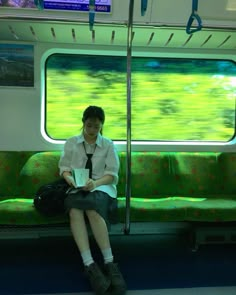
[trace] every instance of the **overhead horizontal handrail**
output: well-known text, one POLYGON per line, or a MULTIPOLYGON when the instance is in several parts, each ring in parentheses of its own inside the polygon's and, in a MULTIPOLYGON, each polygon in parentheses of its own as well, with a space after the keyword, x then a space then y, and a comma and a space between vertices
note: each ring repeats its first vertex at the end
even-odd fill
POLYGON ((191 34, 201 30, 202 28, 202 21, 199 15, 198 14, 198 0, 192 0, 192 12, 190 16, 187 24, 186 31, 189 34, 191 34), (197 26, 196 28, 192 28, 193 22, 195 21, 197 22, 197 26))

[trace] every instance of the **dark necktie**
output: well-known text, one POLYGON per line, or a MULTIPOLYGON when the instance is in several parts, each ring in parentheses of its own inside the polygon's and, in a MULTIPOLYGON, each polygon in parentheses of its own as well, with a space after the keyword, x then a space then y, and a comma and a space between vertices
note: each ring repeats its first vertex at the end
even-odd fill
POLYGON ((89 178, 93 179, 92 178, 92 162, 91 157, 92 159, 93 154, 88 154, 87 152, 86 156, 87 154, 87 159, 85 167, 87 169, 89 169, 89 178))

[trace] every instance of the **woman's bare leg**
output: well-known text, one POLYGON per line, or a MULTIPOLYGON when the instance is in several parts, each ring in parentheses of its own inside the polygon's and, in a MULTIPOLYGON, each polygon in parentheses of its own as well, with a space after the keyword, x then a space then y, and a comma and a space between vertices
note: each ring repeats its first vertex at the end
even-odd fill
POLYGON ((118 295, 124 295, 127 289, 125 281, 121 273, 118 268, 117 264, 113 263, 113 257, 111 249, 108 231, 107 226, 105 221, 96 211, 92 210, 88 210, 86 213, 88 217, 90 224, 92 230, 96 241, 102 253, 104 258, 105 267, 105 272, 110 280, 111 284, 110 288, 111 294, 118 295))
POLYGON ((76 209, 70 209, 70 221, 71 229, 74 239, 79 250, 81 254, 83 261, 85 265, 85 270, 88 277, 90 281, 92 287, 97 294, 102 294, 106 292, 110 285, 110 279, 106 278, 96 263, 94 263, 91 253, 90 248, 88 235, 87 228, 84 217, 84 212, 80 210, 76 209))
POLYGON ((105 220, 94 210, 87 210, 86 213, 88 217, 91 228, 96 241, 100 249, 103 250, 111 247, 110 244, 109 236, 107 226, 105 220))
POLYGON ((87 228, 84 217, 84 213, 82 210, 76 209, 71 209, 70 212, 70 222, 72 234, 76 243, 76 244, 79 249, 83 262, 85 266, 91 265, 94 261, 91 252, 90 248, 88 235, 87 228))
POLYGON ((76 244, 79 249, 80 253, 81 253, 90 249, 89 243, 88 234, 83 211, 78 209, 73 209, 73 207, 70 211, 69 216, 70 214, 70 223, 72 234, 76 243, 76 244))

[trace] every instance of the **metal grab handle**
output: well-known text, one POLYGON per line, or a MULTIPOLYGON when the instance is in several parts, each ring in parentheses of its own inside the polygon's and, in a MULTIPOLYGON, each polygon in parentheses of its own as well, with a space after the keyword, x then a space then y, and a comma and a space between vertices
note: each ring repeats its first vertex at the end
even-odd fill
POLYGON ((197 12, 198 10, 198 0, 192 0, 192 13, 189 18, 186 28, 186 32, 189 34, 191 34, 195 32, 200 31, 202 28, 202 21, 200 17, 197 12), (195 19, 197 22, 197 27, 193 29, 194 28, 191 28, 194 21, 195 19))

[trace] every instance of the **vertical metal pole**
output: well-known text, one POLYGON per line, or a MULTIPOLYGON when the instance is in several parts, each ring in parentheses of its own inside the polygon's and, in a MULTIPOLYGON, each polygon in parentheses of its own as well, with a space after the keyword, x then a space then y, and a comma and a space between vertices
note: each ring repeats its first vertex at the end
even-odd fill
POLYGON ((130 209, 131 187, 131 68, 132 50, 133 28, 133 16, 134 4, 134 0, 130 0, 129 7, 128 27, 127 46, 127 134, 126 157, 126 209, 125 222, 125 226, 124 230, 125 234, 129 234, 130 230, 130 209))

